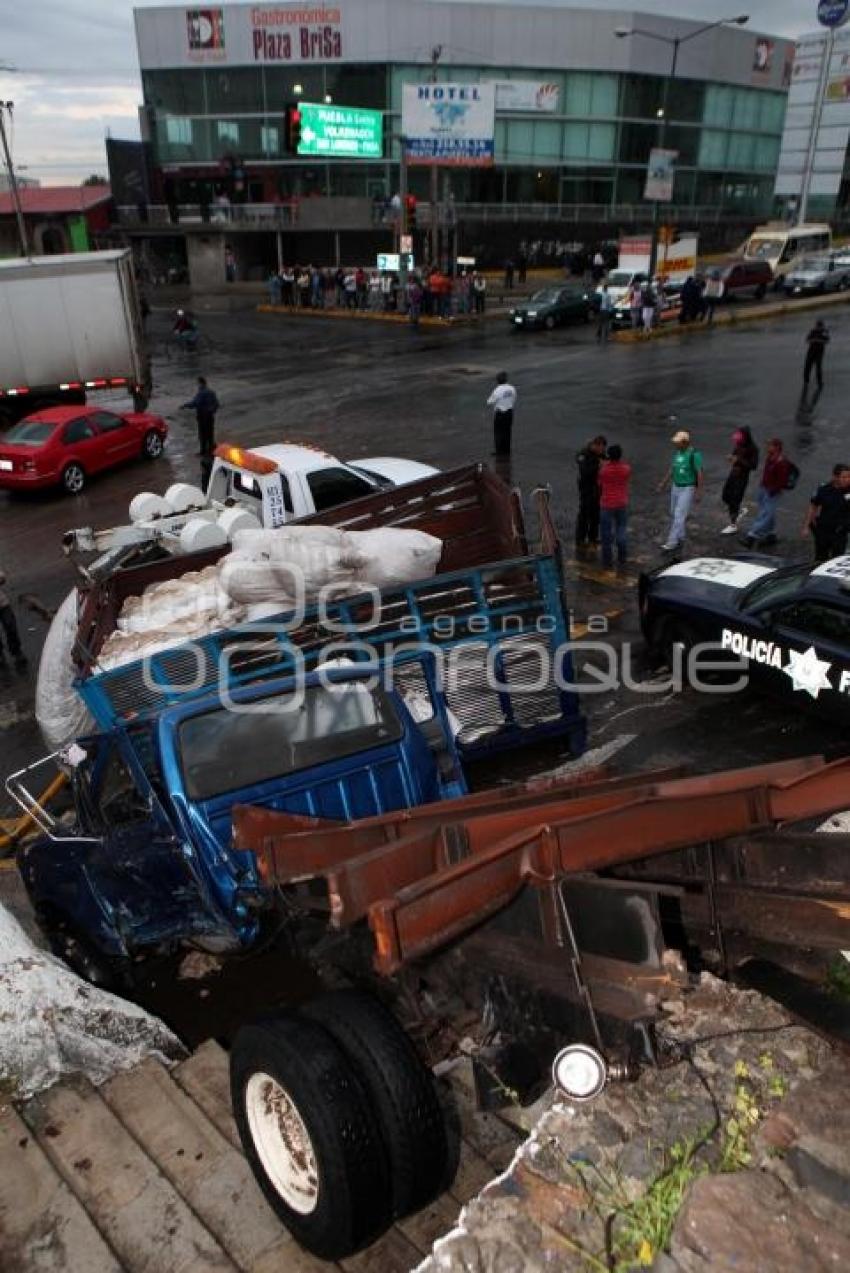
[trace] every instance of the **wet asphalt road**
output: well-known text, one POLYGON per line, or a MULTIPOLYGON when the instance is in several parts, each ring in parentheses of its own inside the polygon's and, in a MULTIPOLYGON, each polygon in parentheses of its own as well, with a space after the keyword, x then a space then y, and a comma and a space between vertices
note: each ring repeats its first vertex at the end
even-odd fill
MULTIPOLYGON (((569 564, 570 599, 579 623, 590 614, 607 614, 615 641, 636 638, 636 580, 639 570, 662 560, 658 547, 666 530, 666 497, 655 492, 670 455, 671 414, 691 433, 705 455, 707 486, 692 527, 693 553, 733 553, 737 542, 717 534, 725 521, 719 500, 733 428, 748 423, 759 442, 778 434, 802 470, 801 486, 782 500, 779 554, 805 557, 810 548, 798 535, 808 494, 838 460, 850 460, 845 408, 850 394, 850 308, 830 309, 825 316, 834 336, 826 361, 826 388, 813 407, 800 407, 801 366, 812 313, 707 332, 686 333, 648 344, 596 346, 592 327, 544 333, 514 333, 506 319, 491 319, 477 328, 412 331, 405 326, 257 314, 244 300, 215 299, 196 310, 212 347, 208 356, 163 357, 169 312, 155 307, 149 323, 156 379, 151 408, 167 417, 173 429, 165 458, 151 465, 141 461, 92 482, 88 491, 75 499, 51 493, 23 498, 0 494, 0 557, 15 595, 34 593, 47 605, 56 606, 72 584, 72 571, 60 552, 61 533, 71 525, 122 523, 130 497, 141 489, 164 490, 172 480, 198 480, 194 419, 178 409, 203 371, 221 399, 217 438, 249 445, 285 439, 308 440, 346 458, 396 453, 446 468, 488 457, 491 446, 489 415, 483 404, 498 371, 504 368, 519 391, 510 477, 527 495, 539 482, 551 485, 554 511, 571 558, 571 528, 575 510, 575 452, 597 431, 620 443, 634 467, 631 526, 633 565, 615 582, 601 579, 593 562, 569 564)), ((609 742, 618 733, 638 733, 641 743, 623 753, 623 764, 689 758, 699 770, 807 751, 841 742, 837 732, 812 717, 753 698, 735 709, 740 726, 731 734, 724 704, 621 693, 589 699, 592 744, 609 742)), ((4 773, 38 754, 30 680, 18 678, 0 688, 0 751, 4 773)), ((45 628, 42 620, 19 608, 25 646, 35 668, 45 628)))

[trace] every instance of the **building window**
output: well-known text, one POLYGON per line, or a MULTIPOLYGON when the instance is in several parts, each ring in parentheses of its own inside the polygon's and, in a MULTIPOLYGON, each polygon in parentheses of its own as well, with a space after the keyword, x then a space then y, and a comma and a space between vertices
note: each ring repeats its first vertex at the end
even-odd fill
POLYGON ((533 144, 533 122, 524 120, 510 120, 507 124, 507 145, 508 159, 512 161, 527 161, 533 158, 534 153, 533 144))
POLYGON ((261 126, 261 146, 263 154, 276 156, 280 153, 279 130, 277 127, 269 126, 261 126))
POLYGON ((586 118, 613 116, 617 115, 618 77, 614 75, 583 73, 569 73, 566 78, 566 92, 564 98, 563 113, 570 116, 586 118))
POLYGON ((192 146, 192 119, 169 116, 166 120, 166 141, 172 145, 183 145, 192 146))
POLYGON ((240 113, 260 113, 263 108, 263 84, 261 68, 244 67, 231 69, 217 68, 207 68, 204 73, 208 106, 207 111, 211 114, 240 113))
POLYGON ((235 145, 239 145, 239 124, 234 121, 218 120, 216 123, 216 135, 219 142, 235 145))
POLYGON ((539 121, 534 124, 534 145, 533 152, 535 157, 542 158, 561 158, 562 128, 559 123, 548 121, 539 121))
POLYGON ((722 128, 731 127, 735 94, 735 90, 729 87, 717 85, 708 85, 705 95, 705 102, 703 116, 703 122, 711 127, 722 128))
MULTIPOLYGON (((729 168, 752 170, 755 166, 755 152, 757 139, 749 134, 734 133, 730 135, 727 164, 729 168)), ((759 138, 758 145, 762 144, 759 138)))
POLYGON ((698 160, 699 169, 723 169, 726 165, 729 134, 724 132, 707 129, 703 129, 701 133, 698 160))

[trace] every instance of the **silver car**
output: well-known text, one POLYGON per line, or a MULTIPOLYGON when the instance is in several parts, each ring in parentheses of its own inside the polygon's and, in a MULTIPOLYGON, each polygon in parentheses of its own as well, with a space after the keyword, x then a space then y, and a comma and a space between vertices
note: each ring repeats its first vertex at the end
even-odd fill
POLYGON ((785 277, 783 286, 786 293, 793 295, 801 295, 809 293, 824 293, 842 290, 850 286, 850 261, 847 257, 823 255, 803 257, 785 277))

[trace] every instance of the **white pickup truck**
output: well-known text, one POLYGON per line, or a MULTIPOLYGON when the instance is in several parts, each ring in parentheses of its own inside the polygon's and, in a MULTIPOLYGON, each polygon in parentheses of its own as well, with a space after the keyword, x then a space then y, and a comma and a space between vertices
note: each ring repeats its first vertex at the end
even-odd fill
POLYGON ((128 525, 99 531, 89 526, 68 531, 64 537, 65 552, 107 554, 90 568, 108 568, 116 554, 132 546, 154 543, 175 554, 226 545, 237 530, 249 527, 274 528, 389 487, 398 486, 432 475, 439 470, 417 461, 388 457, 371 458, 353 463, 345 462, 312 445, 288 442, 246 449, 226 443, 216 448, 206 494, 198 487, 178 482, 162 496, 143 491, 131 501, 128 525))

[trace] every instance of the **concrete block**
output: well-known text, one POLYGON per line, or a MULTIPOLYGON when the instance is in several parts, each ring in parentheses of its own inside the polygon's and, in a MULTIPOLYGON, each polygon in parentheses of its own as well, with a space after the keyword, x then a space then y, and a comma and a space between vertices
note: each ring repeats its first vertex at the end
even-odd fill
POLYGON ((129 1273, 233 1273, 236 1266, 90 1084, 84 1079, 70 1079, 29 1101, 23 1115, 49 1160, 87 1211, 129 1273))
MULTIPOLYGON (((260 1191, 245 1157, 232 1146, 188 1095, 171 1078, 163 1066, 151 1059, 129 1071, 117 1075, 100 1090, 104 1100, 240 1269, 252 1272, 263 1262, 276 1260, 278 1268, 292 1268, 294 1240, 278 1220, 260 1191)), ((322 1268, 322 1263, 316 1260, 303 1267, 322 1268)))
POLYGON ((53 1167, 24 1122, 11 1107, 0 1113, 0 1268, 16 1273, 121 1273, 121 1266, 75 1196, 53 1167))
POLYGON ((194 1054, 178 1065, 172 1072, 172 1077, 203 1111, 218 1130, 234 1147, 241 1150, 241 1144, 232 1113, 229 1080, 229 1065, 227 1053, 214 1040, 208 1040, 197 1049, 194 1054))

